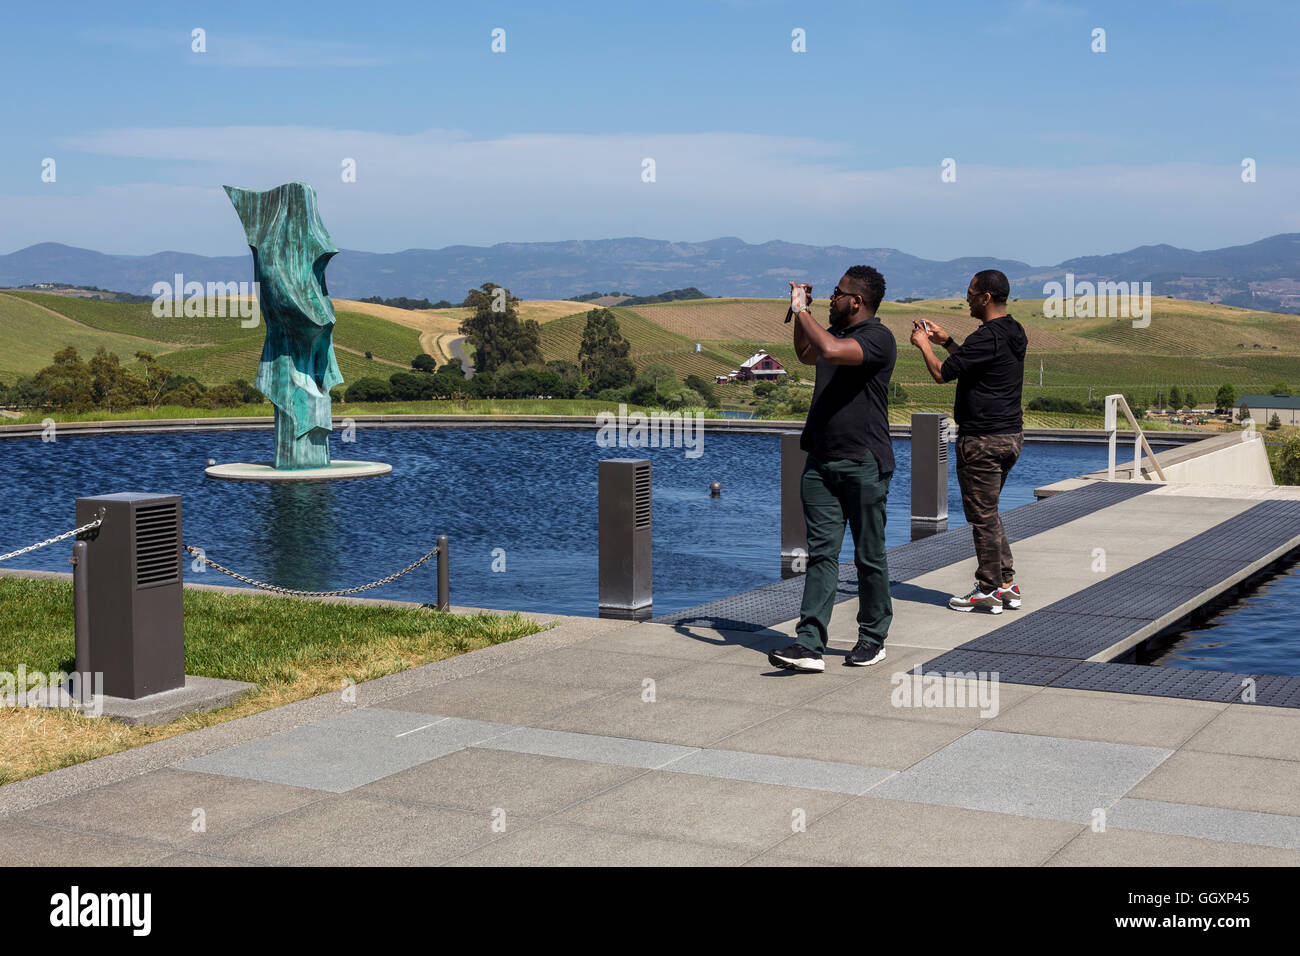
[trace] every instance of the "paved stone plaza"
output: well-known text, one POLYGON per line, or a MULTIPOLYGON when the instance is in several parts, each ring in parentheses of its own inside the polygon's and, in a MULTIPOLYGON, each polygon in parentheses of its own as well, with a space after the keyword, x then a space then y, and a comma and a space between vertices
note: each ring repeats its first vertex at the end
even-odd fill
POLYGON ((1014 546, 1027 608, 998 615, 953 614, 944 602, 973 578, 971 558, 894 586, 895 616, 886 662, 868 669, 839 666, 855 636, 854 601, 838 605, 824 675, 772 669, 765 654, 791 640, 793 621, 751 632, 565 617, 547 632, 361 685, 352 704, 333 693, 0 788, 0 863, 88 864, 540 865, 589 864, 1300 865, 1300 709, 999 682, 996 714, 978 706, 895 706, 895 676, 1096 583, 1092 549, 1104 547, 1112 576, 1256 504, 1249 496, 1216 499, 1158 489, 1023 539, 1014 546), (199 808, 207 828, 194 832, 199 808))

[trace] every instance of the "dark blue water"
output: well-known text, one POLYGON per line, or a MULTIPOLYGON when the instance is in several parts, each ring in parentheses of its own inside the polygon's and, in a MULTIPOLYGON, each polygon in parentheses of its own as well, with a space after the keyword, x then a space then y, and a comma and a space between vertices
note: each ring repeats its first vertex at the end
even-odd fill
POLYGON ((1235 601, 1210 620, 1177 636, 1150 663, 1161 666, 1234 672, 1238 673, 1300 676, 1300 656, 1297 652, 1297 633, 1296 608, 1300 606, 1300 568, 1293 566, 1281 574, 1264 582, 1248 594, 1235 601))
MULTIPOLYGON (((594 615, 597 598, 596 480, 598 459, 649 456, 653 463, 654 611, 667 613, 779 579, 779 439, 776 435, 706 434, 699 459, 686 458, 682 449, 601 449, 593 431, 489 429, 358 429, 354 444, 333 443, 334 457, 388 462, 394 473, 379 478, 286 486, 213 480, 204 476, 204 461, 265 461, 271 453, 270 431, 65 437, 52 444, 28 439, 0 441, 0 554, 73 528, 75 497, 130 491, 181 494, 185 542, 205 549, 210 558, 250 577, 294 588, 324 590, 361 585, 401 568, 432 548, 439 533, 450 536, 452 602, 459 605, 594 615), (495 549, 504 551, 505 571, 492 571, 495 549), (711 499, 708 488, 714 479, 723 483, 722 497, 711 499)), ((1104 467, 1106 446, 1028 443, 1003 492, 1003 509, 1031 502, 1034 487, 1104 467)), ((888 503, 888 543, 898 545, 910 539, 909 444, 894 442, 898 467, 888 503)), ((433 561, 409 575, 363 596, 432 602, 436 581, 433 561)), ((6 567, 68 571, 68 542, 5 563, 6 567)), ((950 528, 964 524, 955 473, 950 473, 950 528)), ((235 584, 212 569, 197 574, 186 561, 186 580, 214 584, 235 584)), ((851 542, 847 534, 843 560, 851 560, 851 542)))

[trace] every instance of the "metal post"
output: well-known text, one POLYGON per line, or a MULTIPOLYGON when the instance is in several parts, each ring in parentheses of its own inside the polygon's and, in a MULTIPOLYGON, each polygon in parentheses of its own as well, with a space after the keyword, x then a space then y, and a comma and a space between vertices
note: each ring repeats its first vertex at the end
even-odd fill
POLYGON ((911 418, 911 538, 915 540, 946 530, 948 522, 948 477, 949 463, 947 433, 947 415, 940 413, 913 413, 911 418))
POLYGON ((1121 396, 1112 394, 1105 397, 1104 428, 1108 433, 1108 480, 1115 481, 1115 473, 1117 442, 1117 402, 1121 396))
POLYGON ((781 539, 781 578, 790 578, 807 572, 807 543, 806 526, 801 497, 801 479, 807 456, 800 446, 800 435, 795 433, 781 435, 781 499, 780 503, 781 539))
POLYGON ((74 554, 70 561, 73 566, 75 658, 72 692, 76 699, 85 702, 88 698, 88 689, 82 685, 90 673, 89 616, 89 596, 87 572, 87 563, 89 547, 85 540, 77 540, 73 547, 74 554))
POLYGON ((450 606, 449 599, 449 568, 448 537, 440 534, 437 539, 437 608, 441 611, 449 611, 450 606))
POLYGON ((598 462, 598 614, 602 617, 643 620, 652 615, 652 597, 651 464, 649 460, 625 459, 607 459, 598 462))

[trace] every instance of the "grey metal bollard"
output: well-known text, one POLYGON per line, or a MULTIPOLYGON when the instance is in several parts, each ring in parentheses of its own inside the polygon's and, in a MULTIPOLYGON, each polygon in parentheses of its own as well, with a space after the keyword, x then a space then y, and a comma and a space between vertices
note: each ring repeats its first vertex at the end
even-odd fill
POLYGON ((642 620, 652 616, 651 464, 649 460, 631 459, 606 459, 598 463, 598 613, 601 617, 642 620))
POLYGON ((449 598, 449 566, 448 539, 446 535, 438 535, 437 540, 437 609, 441 611, 448 611, 450 607, 449 598))
POLYGON ((185 686, 180 496, 126 493, 76 499, 77 525, 92 522, 103 508, 104 523, 88 537, 84 560, 84 607, 77 609, 84 622, 87 661, 78 659, 76 668, 84 673, 103 673, 103 693, 108 696, 135 699, 185 686))
POLYGON ((781 533, 781 578, 790 578, 806 572, 807 546, 806 524, 801 499, 801 478, 807 456, 800 446, 800 435, 795 433, 781 435, 781 496, 780 511, 781 533))
POLYGON ((940 413, 913 413, 911 418, 911 538, 915 540, 946 530, 948 521, 948 479, 949 465, 947 431, 947 415, 940 413))

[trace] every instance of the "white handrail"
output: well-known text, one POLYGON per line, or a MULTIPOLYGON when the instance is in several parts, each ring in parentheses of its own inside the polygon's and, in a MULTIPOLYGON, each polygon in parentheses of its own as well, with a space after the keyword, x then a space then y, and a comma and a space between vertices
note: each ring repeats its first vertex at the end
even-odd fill
POLYGON ((1106 395, 1104 427, 1109 433, 1108 480, 1115 480, 1116 449, 1118 433, 1116 408, 1121 407, 1134 432, 1134 459, 1131 480, 1142 480, 1142 450, 1144 446, 1151 461, 1152 466, 1160 481, 1167 481, 1153 451, 1122 394, 1106 395))

